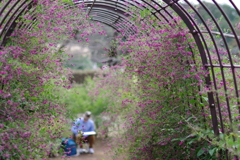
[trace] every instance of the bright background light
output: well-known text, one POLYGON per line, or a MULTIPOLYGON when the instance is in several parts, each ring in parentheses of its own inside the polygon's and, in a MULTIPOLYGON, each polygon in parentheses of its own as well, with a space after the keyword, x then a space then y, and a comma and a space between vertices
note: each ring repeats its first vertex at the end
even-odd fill
MULTIPOLYGON (((220 4, 227 4, 231 6, 232 6, 232 5, 229 0, 214 0, 220 4)), ((233 1, 238 8, 239 10, 240 8, 240 0, 232 0, 232 3, 233 1)), ((194 4, 198 4, 198 1, 196 0, 187 0, 190 2, 194 4)), ((211 0, 204 0, 204 1, 213 3, 213 1, 211 0)), ((184 2, 184 0, 180 0, 180 2, 184 2)))

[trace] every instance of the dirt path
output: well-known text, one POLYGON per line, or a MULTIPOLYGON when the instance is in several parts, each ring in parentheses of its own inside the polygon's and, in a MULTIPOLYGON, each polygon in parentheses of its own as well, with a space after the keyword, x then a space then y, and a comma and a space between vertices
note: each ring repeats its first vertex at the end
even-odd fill
MULTIPOLYGON (((108 160, 105 152, 107 148, 103 141, 100 139, 96 139, 95 146, 94 144, 94 149, 95 153, 93 154, 82 154, 77 157, 70 157, 69 160, 108 160)), ((49 158, 49 160, 62 160, 62 158, 61 157, 58 157, 54 158, 49 158)))

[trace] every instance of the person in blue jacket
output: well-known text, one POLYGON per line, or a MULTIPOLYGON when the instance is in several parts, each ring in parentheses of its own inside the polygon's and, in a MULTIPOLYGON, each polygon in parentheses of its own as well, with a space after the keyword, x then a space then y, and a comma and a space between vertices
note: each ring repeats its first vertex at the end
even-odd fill
POLYGON ((95 131, 94 126, 94 122, 90 119, 91 115, 91 112, 89 111, 87 111, 84 116, 84 117, 78 119, 73 125, 71 131, 72 129, 73 134, 73 138, 75 142, 79 145, 80 149, 80 153, 84 152, 83 151, 83 147, 82 143, 81 143, 83 139, 87 141, 89 144, 89 153, 94 153, 93 144, 94 146, 95 135, 84 135, 84 131, 85 132, 95 131), (78 133, 81 131, 83 132, 83 135, 78 133))

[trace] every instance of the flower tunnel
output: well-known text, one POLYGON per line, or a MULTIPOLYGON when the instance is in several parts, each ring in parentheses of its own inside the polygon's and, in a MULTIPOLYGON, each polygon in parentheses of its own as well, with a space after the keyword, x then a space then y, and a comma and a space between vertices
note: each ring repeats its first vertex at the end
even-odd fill
MULTIPOLYGON (((73 0, 74 4, 84 4, 84 8, 91 20, 110 26, 115 30, 124 34, 125 38, 130 37, 135 34, 134 23, 133 18, 139 18, 139 13, 143 13, 147 10, 150 15, 155 17, 155 21, 167 24, 172 23, 175 15, 181 19, 195 43, 198 51, 198 57, 201 63, 201 69, 210 73, 204 79, 204 88, 199 87, 199 92, 203 89, 208 92, 204 98, 200 94, 199 101, 208 105, 208 110, 211 121, 214 134, 218 136, 223 133, 228 133, 232 132, 232 128, 225 124, 226 120, 232 123, 239 124, 240 104, 240 62, 238 61, 240 56, 240 11, 236 3, 232 0, 227 0, 228 5, 231 6, 232 16, 237 17, 238 21, 234 22, 227 12, 226 5, 225 7, 216 0, 211 0, 211 5, 202 0, 196 0, 194 3, 189 0, 73 0), (214 7, 215 11, 221 16, 221 19, 217 18, 210 7, 214 7), (139 12, 131 12, 130 8, 133 8, 139 12), (220 25, 224 23, 227 29, 220 25)), ((8 38, 17 27, 24 28, 31 28, 31 24, 25 25, 18 25, 17 23, 21 16, 36 5, 38 1, 24 0, 0 0, 0 47, 5 46, 8 38)), ((149 19, 145 17, 139 20, 145 23, 149 19)), ((189 47, 191 51, 191 45, 189 47)))

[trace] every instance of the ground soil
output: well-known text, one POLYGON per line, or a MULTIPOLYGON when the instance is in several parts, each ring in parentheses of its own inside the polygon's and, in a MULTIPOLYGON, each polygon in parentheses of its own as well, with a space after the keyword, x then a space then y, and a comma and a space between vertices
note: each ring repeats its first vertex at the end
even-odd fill
MULTIPOLYGON (((104 140, 98 139, 97 138, 94 146, 94 149, 95 153, 93 154, 82 154, 77 157, 73 157, 67 158, 70 160, 110 160, 106 155, 106 153, 105 153, 107 149, 106 144, 102 141, 104 140)), ((60 157, 57 157, 53 158, 49 158, 49 160, 62 160, 62 158, 60 157)))

